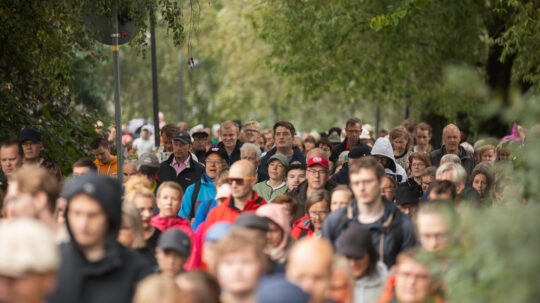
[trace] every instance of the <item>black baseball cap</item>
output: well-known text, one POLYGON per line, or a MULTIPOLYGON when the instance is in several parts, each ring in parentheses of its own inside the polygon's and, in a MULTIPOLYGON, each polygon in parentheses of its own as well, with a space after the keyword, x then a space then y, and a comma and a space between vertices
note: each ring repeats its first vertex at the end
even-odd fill
POLYGON ((412 203, 419 203, 419 192, 411 188, 406 184, 402 184, 398 186, 399 187, 395 190, 395 194, 396 204, 399 205, 407 204, 412 203))
POLYGON ((360 224, 357 224, 347 228, 343 233, 341 239, 338 244, 337 253, 346 257, 361 258, 368 252, 368 248, 373 246, 370 231, 360 224))
POLYGON ((228 155, 224 148, 214 147, 208 150, 205 155, 205 158, 209 158, 207 157, 212 154, 216 154, 220 156, 224 161, 228 161, 228 155))
POLYGON ((291 164, 290 162, 286 169, 286 173, 287 175, 290 170, 297 169, 306 170, 306 164, 299 161, 293 161, 291 164))
POLYGON ((33 142, 41 142, 41 136, 39 131, 35 129, 31 128, 26 128, 20 131, 20 142, 23 142, 29 140, 33 142))
POLYGON ((267 218, 258 216, 252 213, 245 213, 241 215, 240 215, 235 221, 234 225, 238 227, 252 228, 259 229, 264 231, 268 231, 269 229, 269 223, 267 218))
POLYGON ((172 228, 161 234, 158 240, 157 245, 158 248, 164 251, 164 250, 171 249, 177 252, 182 256, 186 257, 190 255, 191 247, 191 242, 189 236, 183 231, 178 228, 172 228))
POLYGON ((192 144, 191 137, 188 132, 184 131, 177 131, 173 137, 173 141, 176 140, 180 141, 186 144, 192 144))
POLYGON ((353 148, 352 148, 348 155, 348 158, 351 159, 356 159, 360 158, 364 156, 368 156, 371 154, 371 150, 369 147, 365 146, 358 146, 353 148))

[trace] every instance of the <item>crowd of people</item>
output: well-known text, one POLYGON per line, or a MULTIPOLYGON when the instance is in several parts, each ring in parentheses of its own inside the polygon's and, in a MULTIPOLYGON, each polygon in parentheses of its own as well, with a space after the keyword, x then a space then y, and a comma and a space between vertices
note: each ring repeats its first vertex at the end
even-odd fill
POLYGON ((152 130, 145 126, 133 134, 124 127, 121 146, 115 146, 113 128, 108 132, 96 127, 97 137, 89 145, 96 159, 82 158, 72 164, 69 176, 63 176, 59 166, 42 155, 43 146, 40 132, 33 128, 22 128, 19 137, 0 142, 1 185, 0 256, 0 302, 336 302, 341 303, 400 302, 404 303, 445 302, 447 298, 441 275, 452 263, 445 254, 455 242, 451 232, 459 222, 460 208, 464 205, 481 208, 497 204, 504 189, 500 182, 505 176, 493 171, 494 162, 512 161, 511 146, 524 144, 526 135, 523 128, 502 139, 485 138, 471 144, 456 124, 444 126, 441 147, 432 147, 432 126, 409 119, 388 132, 382 129, 375 135, 372 127, 355 118, 349 118, 343 128, 333 127, 326 132, 300 133, 291 122, 279 121, 265 131, 257 121, 244 122, 228 120, 209 129, 199 125, 190 129, 186 123, 160 125, 160 146, 155 146, 152 130), (125 159, 120 172, 116 153, 123 153, 125 159), (116 181, 121 173, 123 184, 116 181))

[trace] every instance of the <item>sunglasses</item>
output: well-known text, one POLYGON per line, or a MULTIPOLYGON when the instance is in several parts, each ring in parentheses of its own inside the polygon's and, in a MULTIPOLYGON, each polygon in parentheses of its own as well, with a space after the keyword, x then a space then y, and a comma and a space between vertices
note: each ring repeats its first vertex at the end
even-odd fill
POLYGON ((236 178, 228 177, 226 180, 228 184, 232 185, 235 181, 236 183, 237 184, 241 186, 244 185, 244 181, 245 182, 256 178, 254 177, 250 177, 236 178))

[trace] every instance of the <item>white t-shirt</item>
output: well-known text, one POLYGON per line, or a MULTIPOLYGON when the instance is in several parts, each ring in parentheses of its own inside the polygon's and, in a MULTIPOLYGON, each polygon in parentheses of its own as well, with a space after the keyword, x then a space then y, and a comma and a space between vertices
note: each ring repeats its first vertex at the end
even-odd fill
POLYGON ((137 149, 137 154, 140 155, 141 155, 148 152, 152 152, 154 146, 154 142, 149 137, 146 141, 142 138, 136 138, 133 143, 133 147, 137 149))

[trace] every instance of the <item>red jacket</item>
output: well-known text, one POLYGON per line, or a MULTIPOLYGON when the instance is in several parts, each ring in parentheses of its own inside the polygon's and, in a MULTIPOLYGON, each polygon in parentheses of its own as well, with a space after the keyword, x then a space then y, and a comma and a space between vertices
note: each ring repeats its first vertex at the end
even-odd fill
POLYGON ((246 212, 255 212, 256 209, 263 205, 267 203, 263 197, 258 196, 257 192, 253 191, 253 199, 246 201, 246 202, 242 210, 240 210, 234 206, 234 199, 231 195, 223 202, 219 205, 213 208, 209 213, 204 225, 204 235, 206 232, 214 223, 221 222, 226 222, 233 223, 240 214, 246 212))
POLYGON ((291 236, 295 238, 295 239, 299 239, 308 236, 306 237, 310 237, 314 234, 313 226, 308 216, 304 216, 296 221, 295 222, 291 231, 291 236))
POLYGON ((172 228, 178 228, 186 233, 189 237, 191 241, 191 252, 189 258, 184 266, 185 269, 188 270, 194 269, 198 267, 200 262, 200 258, 198 258, 198 245, 197 240, 195 234, 191 228, 188 220, 184 218, 179 217, 175 218, 163 217, 158 214, 151 219, 151 225, 163 232, 172 228))

